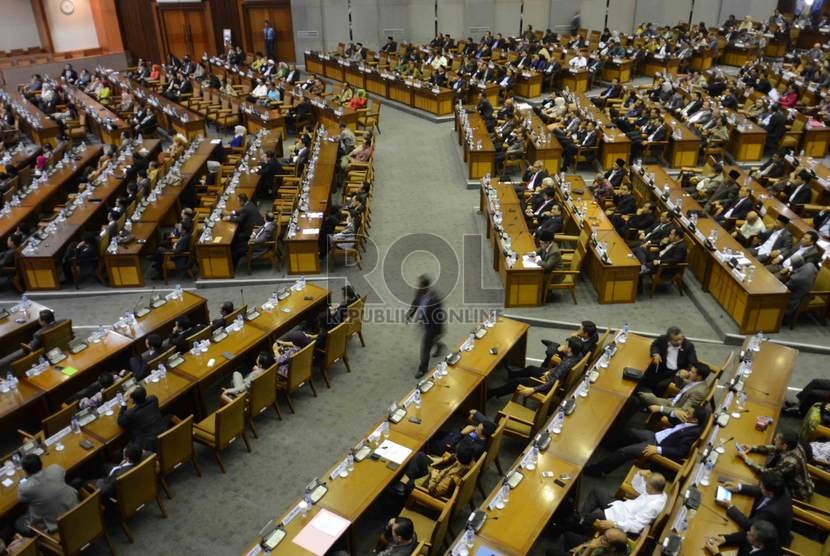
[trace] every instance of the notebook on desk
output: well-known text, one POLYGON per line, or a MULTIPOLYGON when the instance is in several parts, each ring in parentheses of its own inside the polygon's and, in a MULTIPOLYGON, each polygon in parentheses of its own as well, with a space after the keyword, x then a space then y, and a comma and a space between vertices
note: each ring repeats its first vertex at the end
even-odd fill
POLYGON ((322 507, 311 520, 297 535, 293 540, 293 543, 318 556, 323 556, 347 529, 352 522, 323 508, 322 507))

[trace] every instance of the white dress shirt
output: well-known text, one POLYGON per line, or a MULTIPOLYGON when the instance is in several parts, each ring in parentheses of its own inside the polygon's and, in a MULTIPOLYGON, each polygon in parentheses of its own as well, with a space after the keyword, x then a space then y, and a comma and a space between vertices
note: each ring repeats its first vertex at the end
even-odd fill
POLYGON ((775 243, 783 230, 775 230, 767 239, 758 249, 758 256, 769 256, 775 243))
POLYGON ((809 247, 800 246, 793 254, 782 262, 782 266, 785 268, 790 269, 792 264, 791 262, 793 257, 798 256, 803 256, 803 254, 809 247))
POLYGON ((638 534, 653 521, 665 506, 667 497, 665 493, 651 494, 645 492, 632 500, 617 500, 611 503, 604 513, 606 519, 613 521, 616 527, 627 533, 638 534))
MULTIPOLYGON (((673 433, 692 426, 696 426, 696 423, 681 423, 669 428, 661 430, 655 433, 655 439, 658 444, 660 444, 668 437, 673 433)), ((661 448, 658 447, 658 453, 662 453, 661 448)))
POLYGON ((569 61, 569 65, 571 69, 576 70, 583 69, 587 67, 587 59, 583 56, 576 56, 569 61))
POLYGON ((666 367, 670 370, 674 371, 678 370, 677 362, 680 349, 680 347, 669 344, 667 348, 666 367))

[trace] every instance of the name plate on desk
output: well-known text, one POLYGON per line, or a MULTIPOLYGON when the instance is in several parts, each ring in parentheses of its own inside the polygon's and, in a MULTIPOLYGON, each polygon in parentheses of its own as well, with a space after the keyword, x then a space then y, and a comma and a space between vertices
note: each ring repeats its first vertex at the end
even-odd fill
POLYGON ((4 319, 10 316, 8 309, 4 308, 2 309, 0 309, 0 320, 4 319))
POLYGON ((75 354, 79 353, 88 347, 86 343, 78 339, 74 339, 68 343, 68 348, 71 353, 75 354))
POLYGON ((260 545, 264 550, 269 551, 273 551, 286 536, 284 529, 280 526, 275 529, 267 535, 263 537, 260 545))
POLYGON ((152 301, 151 303, 151 307, 154 308, 158 308, 166 304, 167 300, 163 298, 159 298, 157 299, 152 301))
POLYGON ((167 359, 166 364, 169 368, 174 368, 178 366, 185 361, 181 354, 176 353, 167 359))

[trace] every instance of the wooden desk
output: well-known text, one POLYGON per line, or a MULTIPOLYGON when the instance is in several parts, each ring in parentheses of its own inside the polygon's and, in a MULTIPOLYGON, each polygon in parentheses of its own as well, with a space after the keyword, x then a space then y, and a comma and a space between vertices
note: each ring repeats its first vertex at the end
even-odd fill
POLYGON ((10 105, 16 117, 18 128, 31 138, 34 142, 40 145, 49 144, 53 146, 57 146, 60 129, 59 125, 28 100, 25 96, 14 90, 6 89, 0 91, 0 100, 10 105))
POLYGON ((726 48, 719 62, 726 65, 741 67, 746 63, 761 56, 761 52, 759 48, 754 46, 740 46, 736 44, 729 44, 726 48))
MULTIPOLYGON (((693 246, 688 255, 689 268, 701 284, 703 290, 711 293, 727 313, 733 318, 742 334, 753 333, 758 331, 773 332, 779 330, 789 293, 785 286, 759 263, 755 261, 756 272, 751 282, 739 279, 728 264, 717 259, 697 234, 690 233, 685 222, 680 222, 693 246)), ((647 165, 644 172, 655 174, 655 192, 638 171, 632 169, 631 178, 635 193, 642 199, 655 201, 665 208, 666 204, 662 197, 664 186, 669 187, 669 200, 673 203, 682 198, 684 213, 689 210, 702 211, 702 207, 692 198, 659 166, 647 165)), ((706 239, 712 229, 717 230, 718 238, 715 247, 721 251, 728 249, 743 253, 751 260, 755 260, 734 238, 711 218, 701 216, 696 227, 706 239)))
POLYGON ((468 179, 477 180, 488 174, 495 175, 495 148, 490 138, 483 120, 475 110, 465 108, 470 129, 469 139, 462 125, 460 114, 456 111, 455 120, 455 129, 458 135, 458 143, 463 147, 464 159, 468 167, 468 179))
POLYGON ((618 234, 602 208, 596 202, 581 176, 571 175, 566 177, 571 190, 567 199, 565 199, 560 185, 557 192, 560 202, 569 218, 569 226, 574 225, 577 235, 584 228, 589 234, 597 232, 597 241, 606 244, 609 263, 603 262, 597 246, 590 240, 584 268, 597 294, 597 299, 600 304, 611 303, 636 303, 640 269, 640 263, 633 253, 624 239, 618 234), (584 207, 587 211, 584 220, 576 214, 576 209, 584 207), (573 192, 581 189, 581 193, 573 192), (580 203, 578 208, 574 203, 580 203))
POLYGON ((744 119, 744 129, 738 129, 738 127, 730 124, 730 138, 728 144, 728 149, 738 162, 760 161, 762 157, 767 134, 766 130, 750 120, 744 119))
POLYGON ((330 293, 327 289, 308 283, 302 291, 291 291, 289 296, 279 302, 279 306, 271 311, 260 310, 260 315, 257 319, 248 322, 253 326, 265 332, 269 339, 273 341, 304 319, 310 314, 322 308, 327 303, 330 293))
MULTIPOLYGON (((132 163, 132 157, 128 156, 105 181, 92 189, 92 194, 97 201, 83 202, 62 223, 58 223, 55 231, 31 250, 24 249, 18 260, 27 289, 32 290, 60 289, 60 268, 63 255, 71 242, 78 240, 83 232, 91 229, 105 219, 105 214, 114 200, 126 186, 124 172, 132 163)), ((160 147, 160 139, 147 139, 134 150, 147 149, 154 158, 160 147)))
POLYGON ((713 64, 713 54, 711 49, 707 48, 695 49, 690 62, 690 70, 696 71, 698 72, 708 70, 713 64))
POLYGON ((75 187, 74 181, 79 177, 86 167, 95 163, 102 153, 101 145, 91 145, 77 151, 78 159, 49 174, 46 181, 37 183, 36 187, 29 188, 26 192, 18 191, 20 206, 10 208, 10 212, 4 216, 0 217, 0 240, 4 246, 6 240, 22 223, 33 223, 41 213, 52 211, 54 206, 66 198, 66 194, 75 187))
POLYGON ((633 60, 629 58, 620 59, 608 58, 605 63, 601 71, 602 80, 610 82, 616 78, 621 85, 630 81, 632 72, 633 60))
POLYGON ((121 135, 125 132, 129 135, 131 131, 130 126, 115 113, 76 87, 64 85, 64 89, 68 99, 75 105, 78 110, 85 112, 87 116, 86 121, 88 129, 100 138, 103 143, 121 146, 121 135))
MULTIPOLYGON (((293 275, 319 274, 320 270, 320 240, 319 235, 323 217, 309 214, 311 213, 324 214, 330 202, 332 188, 334 184, 335 168, 338 162, 337 156, 338 142, 322 141, 320 148, 313 180, 310 186, 307 212, 299 212, 296 232, 293 236, 287 231, 284 241, 288 266, 287 273, 293 275)), ((336 135, 335 127, 329 126, 328 131, 330 137, 336 135)))
POLYGON ((641 74, 647 77, 654 77, 658 72, 662 74, 668 73, 676 77, 679 73, 680 59, 675 57, 669 56, 659 58, 652 54, 647 56, 643 63, 641 70, 641 74))
POLYGON ((590 75, 587 69, 577 71, 573 71, 564 66, 561 75, 561 86, 577 94, 588 92, 590 75))
MULTIPOLYGON (((367 458, 355 464, 353 471, 345 478, 331 476, 347 455, 342 455, 337 461, 320 479, 327 484, 328 491, 322 499, 310 509, 306 517, 296 516, 288 520, 291 510, 285 512, 277 521, 283 524, 287 535, 271 554, 297 555, 310 553, 298 547, 292 540, 322 507, 355 523, 372 504, 402 472, 413 455, 418 452, 449 417, 474 398, 476 392, 482 392, 486 378, 505 356, 524 364, 527 324, 502 318, 482 339, 477 340, 472 351, 464 353, 461 360, 427 392, 422 395, 421 425, 415 425, 406 419, 397 424, 390 424, 389 439, 412 450, 411 454, 397 470, 390 470, 384 462, 367 458), (489 348, 499 346, 498 356, 490 355, 489 348)), ((256 539, 243 553, 247 555, 262 554, 256 539)), ((373 424, 362 438, 367 438, 380 427, 381 421, 373 424)), ((294 509, 301 499, 297 499, 289 508, 294 509)), ((408 412, 415 412, 414 406, 410 406, 408 412)))
POLYGON ((149 334, 158 334, 164 337, 172 330, 174 322, 178 317, 188 316, 193 324, 210 324, 207 306, 207 299, 189 291, 184 291, 181 300, 170 299, 158 308, 148 307, 151 311, 142 317, 137 317, 137 326, 125 334, 133 339, 137 351, 143 351, 145 348, 142 342, 149 334))
POLYGON ((523 70, 518 73, 516 79, 513 92, 516 96, 527 98, 534 98, 540 96, 542 92, 543 78, 543 73, 531 70, 523 70))
MULTIPOLYGON (((650 363, 649 350, 651 340, 629 333, 626 343, 621 344, 606 369, 597 368, 601 377, 592 385, 587 398, 577 397, 576 411, 565 419, 561 434, 551 434, 551 444, 541 453, 535 470, 519 469, 520 463, 529 450, 529 445, 511 467, 520 471, 524 477, 517 487, 511 491, 510 500, 503 509, 488 509, 489 504, 498 494, 500 483, 489 495, 479 509, 487 514, 488 518, 476 537, 477 546, 491 546, 511 555, 523 555, 529 553, 538 537, 575 483, 584 466, 600 443, 637 384, 622 379, 622 370, 626 367, 645 369, 650 363), (549 471, 558 475, 566 474, 572 477, 563 487, 555 484, 552 479, 542 477, 542 473, 549 471)), ((462 540, 460 536, 452 545, 462 540)))
POLYGON ((686 167, 693 167, 697 165, 699 151, 701 142, 699 137, 682 122, 676 119, 669 114, 664 112, 663 117, 664 122, 673 130, 669 136, 668 161, 673 168, 686 167))
POLYGON ((802 148, 807 156, 821 159, 825 157, 828 151, 828 147, 830 144, 830 127, 824 126, 818 127, 814 127, 807 125, 804 129, 802 148))
MULTIPOLYGON (((756 431, 755 420, 757 416, 768 416, 777 421, 798 352, 794 349, 764 341, 753 358, 752 373, 745 381, 745 392, 749 398, 746 404, 747 412, 736 419, 731 417, 726 427, 721 428, 716 425, 710 437, 710 441, 724 444, 725 452, 718 457, 708 485, 704 485, 698 480, 696 467, 680 490, 684 493, 692 484, 701 491, 703 504, 707 506, 688 519, 688 530, 682 531, 678 526, 685 512, 681 498, 676 504, 665 527, 657 539, 661 542, 670 534, 677 534, 683 538, 681 556, 703 554, 706 540, 709 536, 724 535, 739 530, 738 526, 726 516, 726 511, 714 503, 718 477, 724 477, 734 482, 758 483, 758 476, 736 456, 735 443, 748 444, 766 444, 770 442, 777 427, 775 422, 764 431, 756 431), (769 397, 752 387, 753 384, 764 384, 769 397), (725 441, 734 437, 734 443, 725 441)), ((731 502, 748 516, 754 499, 735 492, 731 502)), ((718 405, 719 409, 731 413, 737 410, 734 394, 727 392, 718 405)), ((765 457, 759 454, 751 454, 750 458, 757 463, 761 463, 765 457)))
POLYGON ((620 158, 628 162, 630 158, 631 142, 629 138, 611 122, 607 115, 596 107, 583 93, 574 95, 575 101, 578 107, 588 112, 592 119, 599 122, 600 146, 598 158, 602 169, 611 169, 615 163, 616 159, 620 158))
POLYGON ((504 287, 504 297, 503 302, 505 307, 539 306, 544 303, 543 297, 545 274, 539 266, 525 267, 522 255, 537 249, 534 239, 528 228, 520 202, 512 184, 508 183, 497 183, 491 187, 482 181, 480 192, 480 209, 486 220, 486 236, 491 239, 494 270, 499 273, 504 287), (516 264, 509 268, 504 245, 499 229, 511 239, 511 247, 517 256, 516 264), (501 215, 499 224, 495 220, 494 209, 497 203, 500 207, 501 215))
POLYGON ((528 108, 524 110, 519 110, 526 122, 529 120, 530 125, 529 129, 530 133, 526 148, 526 158, 530 161, 542 161, 545 169, 550 175, 558 174, 561 166, 563 148, 554 134, 548 131, 546 126, 539 116, 531 109, 528 108))

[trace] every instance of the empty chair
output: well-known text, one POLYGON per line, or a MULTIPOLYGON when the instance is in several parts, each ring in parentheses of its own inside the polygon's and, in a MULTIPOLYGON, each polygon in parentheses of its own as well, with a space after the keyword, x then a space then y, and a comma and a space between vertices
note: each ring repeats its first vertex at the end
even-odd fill
POLYGON ((248 423, 255 438, 259 438, 254 422, 254 418, 261 414, 270 407, 274 409, 281 421, 282 417, 276 398, 276 381, 277 367, 276 363, 255 378, 251 380, 249 389, 247 395, 247 406, 246 411, 248 423))
POLYGON ((244 396, 240 396, 193 426, 193 438, 198 442, 211 448, 222 473, 226 472, 224 465, 220 456, 220 452, 227 447, 239 437, 243 439, 248 452, 252 451, 245 433, 245 408, 246 400, 244 396))
POLYGON ((163 517, 167 517, 166 512, 158 493, 158 483, 156 479, 156 455, 152 454, 130 470, 118 476, 116 480, 116 498, 114 502, 122 529, 132 544, 133 538, 126 522, 143 509, 146 504, 155 500, 163 517))
POLYGON ((289 361, 286 375, 284 376, 277 374, 276 379, 276 390, 282 392, 285 398, 291 412, 295 414, 295 411, 292 399, 292 395, 304 385, 308 383, 314 396, 317 397, 317 393, 312 378, 312 366, 314 343, 310 343, 293 354, 289 361))
POLYGON ((159 467, 158 472, 162 487, 168 498, 172 498, 166 479, 170 474, 188 460, 191 462, 197 475, 201 477, 201 470, 196 460, 193 444, 193 416, 191 415, 181 420, 173 416, 174 425, 157 437, 157 451, 159 467))
POLYGON ((346 335, 348 323, 344 322, 332 328, 327 334, 324 347, 322 351, 322 359, 319 366, 326 385, 330 388, 330 378, 328 375, 328 370, 339 361, 342 360, 348 372, 351 372, 348 360, 347 353, 346 335))

